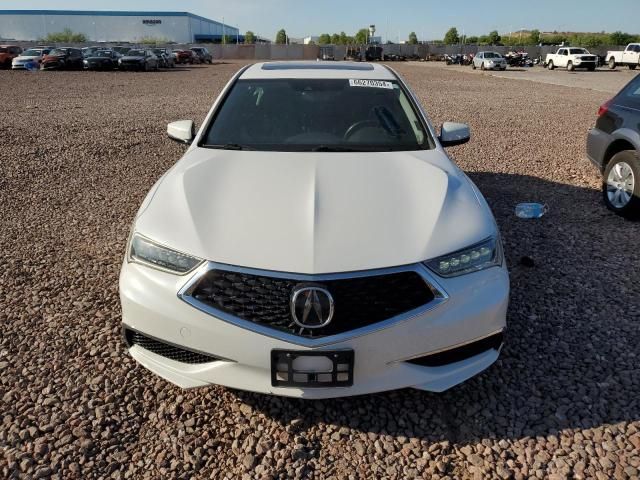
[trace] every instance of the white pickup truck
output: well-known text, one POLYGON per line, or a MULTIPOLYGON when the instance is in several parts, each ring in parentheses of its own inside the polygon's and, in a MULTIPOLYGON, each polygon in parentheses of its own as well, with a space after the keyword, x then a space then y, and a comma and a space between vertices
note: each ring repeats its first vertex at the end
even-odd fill
POLYGON ((545 65, 550 71, 557 67, 560 68, 565 68, 569 71, 573 71, 577 68, 585 68, 592 72, 597 68, 598 59, 596 55, 592 55, 589 51, 583 48, 563 47, 558 49, 555 54, 547 54, 545 61, 545 65))
POLYGON ((619 65, 627 65, 633 71, 640 63, 640 43, 629 43, 624 51, 611 51, 607 52, 606 61, 610 69, 615 69, 619 65))

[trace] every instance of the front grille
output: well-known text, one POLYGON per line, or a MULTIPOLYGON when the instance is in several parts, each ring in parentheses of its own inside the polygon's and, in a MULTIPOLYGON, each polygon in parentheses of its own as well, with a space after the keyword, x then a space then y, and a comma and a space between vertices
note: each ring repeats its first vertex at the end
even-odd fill
POLYGON ((423 306, 435 298, 433 292, 418 273, 409 271, 362 277, 335 279, 310 283, 292 279, 272 277, 232 271, 213 269, 206 273, 190 290, 190 295, 196 300, 219 311, 256 324, 308 338, 318 338, 342 333, 390 319, 423 306), (314 330, 300 327, 293 320, 290 303, 294 289, 313 285, 326 289, 334 299, 334 317, 328 325, 314 330))
POLYGON ((219 360, 219 358, 181 348, 155 339, 144 335, 142 333, 129 329, 125 329, 125 338, 128 346, 138 345, 138 346, 161 356, 180 362, 188 364, 199 364, 210 363, 219 360))
POLYGON ((436 367, 446 365, 457 362, 462 361, 492 349, 499 350, 503 343, 503 333, 499 333, 484 339, 459 347, 443 351, 439 353, 428 355, 410 360, 407 362, 417 365, 431 367, 436 367))

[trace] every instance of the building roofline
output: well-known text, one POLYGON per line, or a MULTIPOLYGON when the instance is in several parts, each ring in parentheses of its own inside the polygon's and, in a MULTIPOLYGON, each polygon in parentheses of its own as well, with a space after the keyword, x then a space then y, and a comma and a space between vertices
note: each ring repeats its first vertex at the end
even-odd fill
POLYGON ((66 15, 89 16, 145 16, 158 17, 177 16, 190 18, 199 20, 218 25, 223 25, 232 29, 239 29, 232 25, 226 24, 204 17, 187 12, 181 11, 101 11, 79 10, 0 10, 0 15, 66 15))

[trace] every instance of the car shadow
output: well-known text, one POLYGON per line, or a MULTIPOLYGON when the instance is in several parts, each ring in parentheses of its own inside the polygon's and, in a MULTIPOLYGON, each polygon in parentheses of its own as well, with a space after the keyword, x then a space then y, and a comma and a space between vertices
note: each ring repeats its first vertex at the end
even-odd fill
POLYGON ((640 364, 637 349, 640 339, 637 287, 639 279, 636 257, 640 223, 627 221, 605 209, 599 190, 568 185, 528 176, 479 172, 468 174, 486 197, 500 226, 512 283, 506 342, 500 359, 485 372, 446 392, 438 394, 408 389, 371 395, 319 401, 293 399, 236 391, 237 397, 268 416, 286 424, 297 418, 294 427, 303 431, 319 422, 393 436, 416 437, 427 441, 476 442, 486 438, 518 438, 554 434, 565 428, 584 428, 640 419, 640 402, 637 391, 640 380, 640 364), (520 220, 514 213, 515 204, 529 200, 548 204, 549 211, 542 219, 520 220))

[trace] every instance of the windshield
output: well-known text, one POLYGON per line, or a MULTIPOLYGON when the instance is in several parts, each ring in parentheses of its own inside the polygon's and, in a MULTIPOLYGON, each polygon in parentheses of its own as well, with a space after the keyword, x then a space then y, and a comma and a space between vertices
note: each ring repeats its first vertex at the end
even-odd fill
POLYGON ((67 51, 62 49, 53 49, 49 54, 49 55, 54 56, 63 56, 67 54, 67 51))
POLYGON ((136 56, 141 57, 145 56, 145 51, 141 50, 130 50, 127 55, 130 56, 136 56))
POLYGON ((100 50, 102 51, 97 51, 95 54, 96 57, 110 57, 112 56, 112 52, 107 50, 100 50))
POLYGON ((263 79, 259 80, 239 80, 234 86, 209 127, 201 146, 213 148, 249 149, 268 151, 370 151, 415 150, 432 148, 431 138, 420 121, 412 104, 396 81, 329 79, 263 79))
POLYGON ((21 54, 23 55, 21 56, 40 56, 42 52, 42 50, 32 49, 30 49, 21 54))
POLYGON ((500 57, 502 56, 497 53, 491 52, 486 52, 484 56, 484 58, 502 58, 500 57))
POLYGON ((153 52, 154 54, 159 55, 165 54, 165 51, 160 49, 154 49, 153 52))
POLYGON ((586 54, 590 53, 585 49, 577 48, 573 48, 571 49, 570 50, 570 54, 574 55, 577 54, 586 54))

